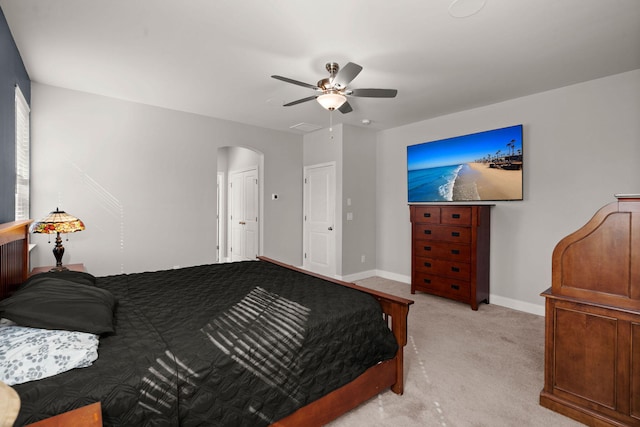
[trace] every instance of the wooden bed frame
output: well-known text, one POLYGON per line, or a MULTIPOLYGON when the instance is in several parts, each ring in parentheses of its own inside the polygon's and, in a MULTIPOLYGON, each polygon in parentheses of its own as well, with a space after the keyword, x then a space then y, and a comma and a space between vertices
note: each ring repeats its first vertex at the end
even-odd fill
MULTIPOLYGON (((404 381, 403 356, 403 349, 407 342, 407 320, 409 308, 413 301, 362 287, 356 285, 309 272, 266 257, 257 257, 264 262, 268 262, 308 274, 370 294, 380 303, 384 316, 398 343, 399 347, 396 355, 393 359, 382 362, 370 368, 353 381, 296 411, 271 425, 278 427, 291 426, 321 426, 333 420, 388 388, 398 394, 402 394, 404 381)), ((7 297, 29 276, 28 232, 29 224, 33 221, 16 221, 0 225, 0 300, 7 297)))

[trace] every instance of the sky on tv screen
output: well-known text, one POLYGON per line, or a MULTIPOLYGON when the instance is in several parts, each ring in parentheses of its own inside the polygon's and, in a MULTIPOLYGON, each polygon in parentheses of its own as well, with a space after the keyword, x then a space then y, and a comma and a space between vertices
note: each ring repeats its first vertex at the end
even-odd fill
POLYGON ((445 139, 427 143, 423 143, 407 147, 407 165, 409 171, 468 163, 480 160, 484 158, 513 154, 522 154, 522 124, 509 127, 472 134, 445 139), (506 145, 513 141, 513 147, 506 145))

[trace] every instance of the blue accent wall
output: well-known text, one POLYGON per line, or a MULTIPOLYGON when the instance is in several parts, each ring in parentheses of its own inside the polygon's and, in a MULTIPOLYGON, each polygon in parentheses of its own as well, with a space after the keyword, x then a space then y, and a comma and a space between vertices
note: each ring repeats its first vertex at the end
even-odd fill
POLYGON ((30 106, 31 84, 30 79, 24 65, 3 13, 0 8, 0 223, 13 221, 15 216, 15 85, 19 85, 30 106))

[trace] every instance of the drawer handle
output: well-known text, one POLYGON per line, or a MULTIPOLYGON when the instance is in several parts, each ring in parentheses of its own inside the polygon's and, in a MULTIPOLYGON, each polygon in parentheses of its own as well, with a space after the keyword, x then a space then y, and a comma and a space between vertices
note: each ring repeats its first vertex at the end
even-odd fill
POLYGON ((427 267, 431 267, 431 263, 429 262, 424 262, 424 266, 427 267))
POLYGON ((432 231, 428 229, 426 230, 424 230, 424 234, 430 235, 432 231))
POLYGON ((451 287, 451 288, 455 290, 459 290, 460 289, 459 285, 452 284, 451 287))
POLYGON ((452 218, 457 219, 461 218, 460 217, 460 214, 452 214, 452 218))
POLYGON ((460 232, 451 232, 451 235, 454 237, 458 237, 460 236, 460 232))
POLYGON ((424 250, 427 251, 431 251, 431 246, 424 246, 424 250))
POLYGON ((460 254, 460 251, 456 249, 452 249, 451 252, 451 253, 456 255, 460 254))
POLYGON ((431 213, 424 213, 424 217, 426 218, 430 218, 431 217, 431 213))
POLYGON ((424 280, 425 283, 430 284, 431 282, 431 280, 426 278, 424 280))
POLYGON ((458 272, 461 270, 457 267, 451 267, 451 270, 454 272, 458 272))

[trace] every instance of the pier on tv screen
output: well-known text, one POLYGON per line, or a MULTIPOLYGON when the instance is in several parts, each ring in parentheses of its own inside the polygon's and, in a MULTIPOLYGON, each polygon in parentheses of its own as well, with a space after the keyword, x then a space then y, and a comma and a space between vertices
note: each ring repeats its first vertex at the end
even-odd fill
POLYGON ((507 201, 523 199, 523 146, 522 141, 523 129, 522 124, 508 127, 408 146, 407 153, 408 203, 435 202, 507 201))

